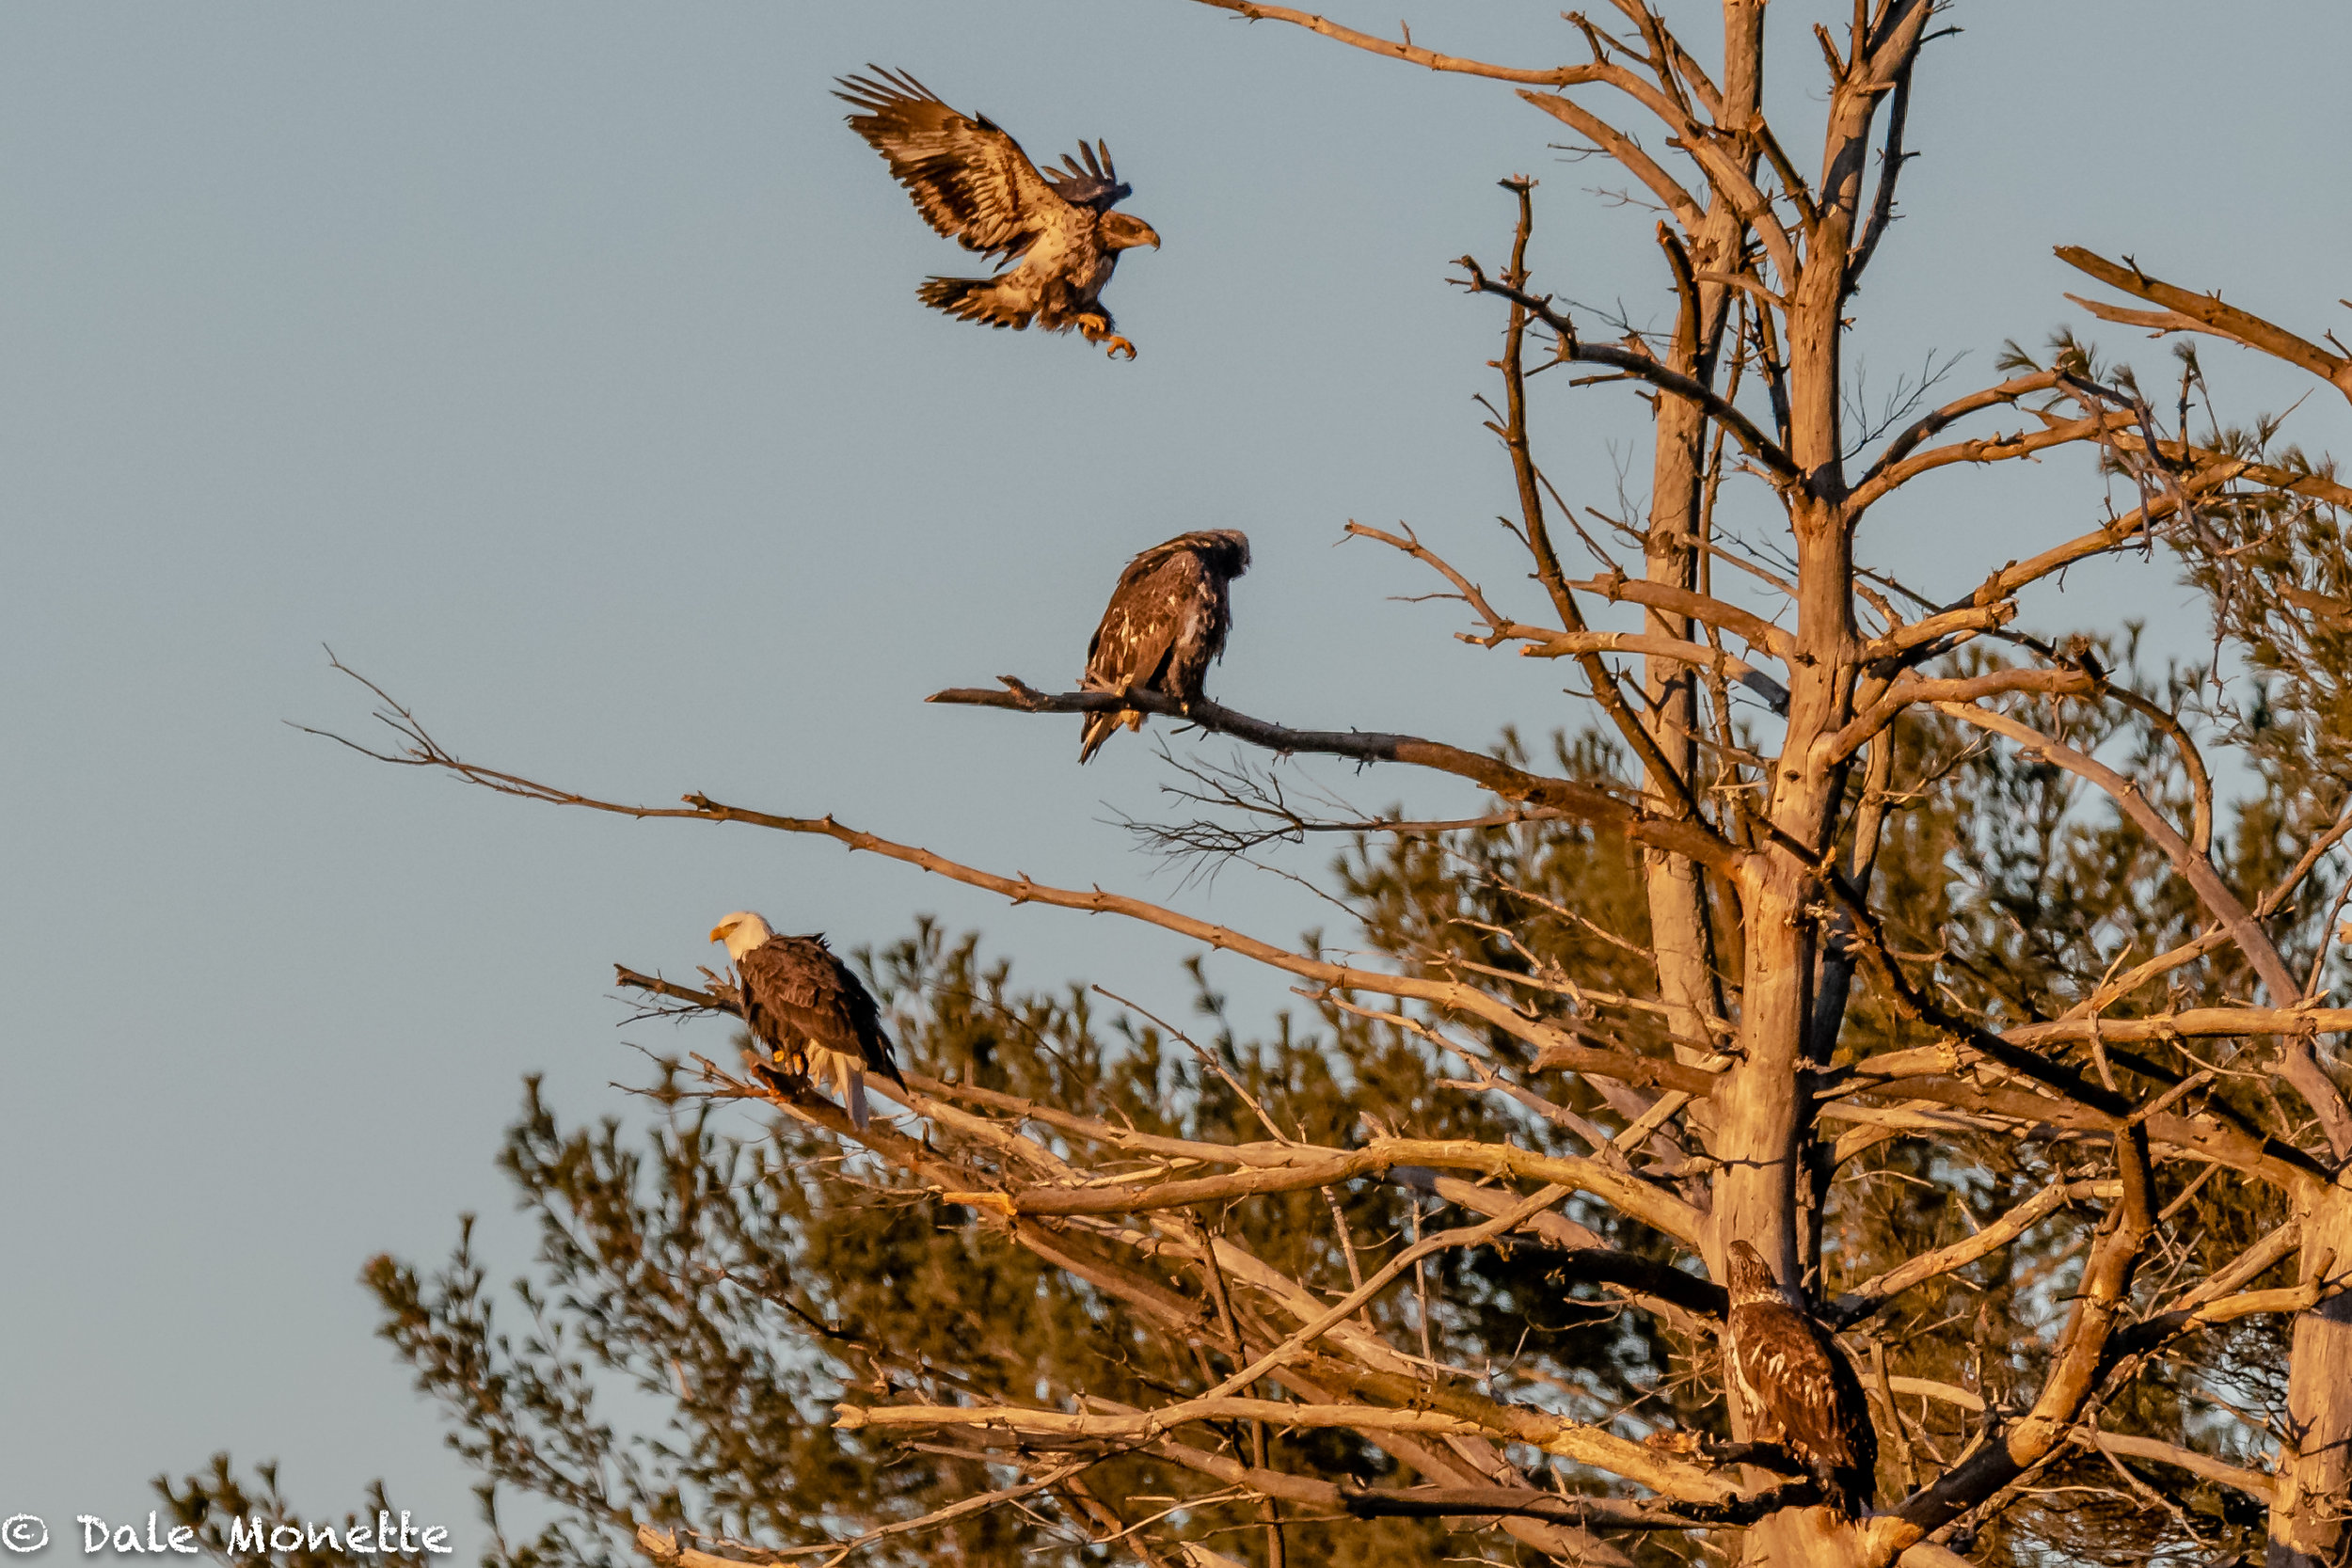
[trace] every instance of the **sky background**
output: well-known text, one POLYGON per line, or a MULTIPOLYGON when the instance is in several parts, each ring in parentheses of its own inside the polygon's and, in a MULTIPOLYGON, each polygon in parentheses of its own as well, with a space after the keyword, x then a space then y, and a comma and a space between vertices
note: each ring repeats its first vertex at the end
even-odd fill
MULTIPOLYGON (((1538 177, 1537 286, 1651 318, 1665 309, 1647 214, 1587 193, 1624 182, 1549 150, 1564 129, 1493 84, 1439 76, 1183 3, 476 5, 6 4, 0 18, 0 980, 13 998, 0 1052, 0 1511, 71 1516, 144 1517, 155 1473, 274 1456, 304 1510, 339 1514, 380 1474, 402 1504, 478 1545, 473 1501, 355 1278, 372 1253, 437 1261, 470 1209, 498 1279, 531 1248, 491 1160, 531 1072, 568 1121, 624 1113, 646 1048, 720 1050, 722 1024, 622 1026, 610 965, 691 971, 715 916, 741 906, 851 946, 898 938, 919 911, 979 928, 1038 985, 1083 977, 1180 1009, 1184 943, 1051 910, 1015 910, 823 843, 533 807, 362 760, 284 721, 364 731, 367 698, 326 666, 326 643, 477 758, 612 797, 667 802, 684 791, 850 822, 996 868, 1152 893, 1278 939, 1330 918, 1291 886, 1243 870, 1189 889, 1130 850, 1112 816, 1153 813, 1164 768, 1132 737, 1076 769, 1077 721, 923 707, 926 691, 1007 673, 1066 687, 1121 562, 1185 528, 1243 527, 1255 546, 1218 696, 1291 723, 1409 729, 1470 745, 1583 721, 1556 672, 1454 643, 1458 609, 1394 601, 1431 585, 1376 546, 1332 546, 1346 520, 1413 525, 1515 607, 1536 608, 1493 516, 1510 506, 1507 470, 1478 421, 1499 313, 1444 285, 1450 257, 1504 255, 1512 172, 1538 177), (1129 256, 1107 297, 1141 357, 1115 366, 1080 340, 981 331, 918 309, 915 283, 967 258, 925 229, 826 90, 868 59, 907 68, 1048 156, 1101 135, 1167 245, 1129 256)), ((1870 400, 1931 353, 1964 352, 1949 390, 1991 381, 1999 346, 2076 319, 2053 244, 2082 243, 2317 333, 2345 327, 2352 212, 2340 101, 2352 7, 2276 0, 2248 27, 2186 0, 1962 3, 1919 71, 1903 214, 1856 305, 1870 400)), ((2092 520, 2105 491, 2084 453, 1931 481, 1872 515, 1861 549, 1939 597, 2092 520)), ((1625 460, 1639 501, 1645 419, 1628 392, 1537 385, 1538 454, 1572 499, 1612 506, 1625 460)), ((2162 562, 2087 568, 2031 603, 2042 630, 2147 621, 2159 649, 2195 650, 2202 630, 2162 562)), ((1419 42, 1536 66, 1581 57, 1555 6, 1415 7, 1419 42)), ((1774 6, 1773 115, 1801 164, 1818 156, 1820 62, 1806 31, 1846 7, 1774 6)), ((1322 769, 1362 805, 1467 806, 1442 783, 1322 769)), ((2307 389, 2211 349, 2227 407, 2281 407, 2307 389)), ((2309 448, 2352 446, 2342 400, 2319 396, 2288 427, 2309 448)), ((1261 1019, 1284 998, 1221 958, 1210 972, 1261 1019)), ((1394 4, 1334 13, 1389 30, 1394 4)), ((2100 331, 2153 368, 2166 350, 2100 331)))

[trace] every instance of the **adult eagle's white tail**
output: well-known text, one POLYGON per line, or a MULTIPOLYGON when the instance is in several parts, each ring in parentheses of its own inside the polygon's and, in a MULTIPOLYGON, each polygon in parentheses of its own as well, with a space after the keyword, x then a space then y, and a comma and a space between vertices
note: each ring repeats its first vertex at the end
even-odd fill
POLYGON ((868 1125, 870 1115, 862 1065, 844 1053, 828 1051, 815 1051, 812 1076, 821 1083, 827 1075, 833 1079, 838 1094, 854 1126, 862 1131, 868 1125))

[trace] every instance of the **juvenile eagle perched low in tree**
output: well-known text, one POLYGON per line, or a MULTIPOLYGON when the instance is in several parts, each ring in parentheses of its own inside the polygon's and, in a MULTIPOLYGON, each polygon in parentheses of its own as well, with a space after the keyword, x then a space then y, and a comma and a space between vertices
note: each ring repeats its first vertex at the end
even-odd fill
POLYGON ((1750 1417, 1750 1440, 1783 1445, 1815 1472, 1834 1506, 1854 1519, 1868 1514, 1874 1501, 1877 1441, 1866 1395, 1852 1367, 1826 1331, 1783 1289, 1762 1254, 1746 1241, 1734 1241, 1728 1250, 1730 1370, 1750 1417))
POLYGON ((739 911, 726 915, 708 934, 712 942, 723 942, 736 968, 742 1016, 765 1055, 754 1070, 779 1087, 790 1089, 832 1074, 855 1126, 863 1128, 869 1121, 863 1071, 874 1070, 905 1086, 875 1000, 853 972, 830 951, 821 935, 777 936, 759 914, 739 911))
POLYGON ((1012 137, 985 117, 961 115, 910 75, 869 66, 878 78, 842 76, 836 96, 864 112, 848 117, 848 124, 884 156, 894 175, 935 230, 985 256, 1020 259, 1020 264, 988 278, 930 277, 917 292, 923 302, 962 319, 1022 330, 1033 323, 1057 333, 1075 327, 1113 356, 1135 356, 1134 345, 1115 333, 1110 313, 1098 301, 1122 249, 1161 243, 1148 222, 1111 209, 1133 191, 1118 179, 1105 143, 1079 147, 1084 165, 1065 154, 1063 169, 1038 170, 1012 137))
MULTIPOLYGON (((1248 537, 1235 530, 1188 532, 1137 554, 1123 570, 1090 644, 1081 689, 1112 692, 1145 690, 1165 694, 1186 707, 1201 698, 1207 667, 1221 657, 1231 625, 1230 582, 1246 571, 1249 559, 1248 537)), ((1137 709, 1090 711, 1085 718, 1080 761, 1086 763, 1121 723, 1139 730, 1147 715, 1137 709)))

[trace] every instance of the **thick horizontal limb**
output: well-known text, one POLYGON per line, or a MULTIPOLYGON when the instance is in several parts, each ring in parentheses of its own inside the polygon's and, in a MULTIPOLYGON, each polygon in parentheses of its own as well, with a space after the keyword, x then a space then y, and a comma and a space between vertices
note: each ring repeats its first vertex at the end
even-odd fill
POLYGON ((1860 483, 1864 486, 1885 469, 1900 462, 1926 440, 1967 415, 1994 407, 2013 406, 2022 397, 2053 389, 2058 381, 2057 371, 2037 371, 1971 393, 1933 410, 1905 429, 1891 441, 1860 483))
POLYGON ((2153 1438, 2122 1434, 2097 1430, 2076 1434, 2078 1439, 2118 1456, 2163 1464, 2242 1492, 2267 1505, 2275 1501, 2276 1486, 2269 1473, 2234 1465, 2189 1449, 2153 1438))
MULTIPOLYGON (((2179 511, 2180 498, 2167 494, 2117 517, 2106 525, 1992 573, 1965 602, 1983 607, 2013 595, 2022 588, 2054 575, 2082 561, 2115 551, 2147 537, 2152 525, 2172 516, 2179 511)), ((2219 470, 2203 470, 2180 480, 2179 493, 2193 501, 2218 489, 2229 481, 2219 470)))
MULTIPOLYGON (((1144 1134, 999 1093, 908 1074, 909 1088, 936 1101, 964 1100, 1134 1152, 1199 1163, 1241 1165, 1245 1169, 1222 1176, 1113 1185, 1025 1187, 1009 1192, 953 1191, 951 1197, 1008 1215, 1057 1216, 1140 1212, 1327 1185, 1389 1172, 1398 1166, 1442 1167, 1558 1181, 1604 1198, 1629 1214, 1695 1245, 1703 1216, 1679 1199, 1597 1160, 1532 1154, 1509 1147, 1449 1140, 1378 1139, 1358 1150, 1342 1150, 1303 1144, 1216 1145, 1144 1134)), ((721 1012, 738 1012, 734 999, 616 966, 617 982, 721 1012)), ((1712 1082, 1698 1069, 1665 1061, 1661 1067, 1712 1082)))
MULTIPOLYGON (((2210 1109, 2192 1116, 2168 1110, 2142 1117, 2153 1146, 2188 1157, 2217 1164, 2266 1180, 2290 1193, 2304 1193, 2328 1181, 2329 1167, 2295 1146, 2259 1134, 2210 1109)), ((2091 1093, 2079 1101, 2007 1085, 1985 1086, 1962 1078, 1915 1077, 1873 1085, 1862 1092, 1898 1101, 1920 1100, 1975 1113, 2003 1117, 2021 1123, 2084 1132, 2111 1132, 2132 1117, 2125 1097, 2091 1093)), ((1987 1058, 1982 1067, 2002 1068, 1999 1059, 1987 1058)))
POLYGON ((1356 1150, 1339 1151, 1297 1145, 1295 1164, 1279 1167, 1261 1166, 1216 1177, 1125 1186, 1066 1188, 1035 1185, 990 1195, 992 1206, 1009 1215, 1115 1214, 1145 1212, 1277 1192, 1299 1191, 1387 1173, 1398 1165, 1476 1171, 1491 1176, 1553 1182, 1599 1196, 1629 1216, 1695 1247, 1705 1234, 1705 1216, 1682 1199, 1598 1159, 1538 1154, 1505 1145, 1462 1140, 1431 1140, 1376 1137, 1356 1150))
POLYGON ((2122 311, 2081 302, 2104 318, 2169 330, 2193 330, 2228 339, 2290 363, 2326 380, 2352 399, 2352 357, 2332 353, 2265 319, 2223 303, 2217 295, 2198 293, 2147 276, 2134 264, 2118 264, 2079 246, 2057 246, 2054 253, 2062 261, 2108 285, 2161 307, 2168 316, 2161 324, 2146 319, 2146 313, 2122 311))
MULTIPOLYGON (((1916 452, 1917 440, 1963 414, 1986 407, 2012 404, 2026 392, 2048 389, 2061 379, 2058 372, 2029 373, 1949 404, 1903 433, 1855 486, 1847 504, 1855 515, 1922 474, 1959 463, 1980 464, 2027 457, 2074 442, 2096 439, 2126 451, 2146 452, 2149 443, 2138 431, 2136 412, 2109 408, 2068 421, 2038 414, 2046 423, 2038 431, 1979 438, 1916 452)), ((2171 463, 2188 466, 2208 490, 2241 479, 2336 505, 2352 504, 2352 489, 2323 476, 2299 473, 2175 441, 2157 441, 2156 453, 2171 463)))
POLYGON ((1012 1406, 837 1405, 834 1426, 847 1431, 933 1430, 964 1426, 1061 1438, 1155 1440, 1186 1423, 1204 1420, 1254 1420, 1288 1430, 1345 1430, 1504 1438, 1600 1468, 1685 1503, 1724 1504, 1740 1496, 1730 1481, 1601 1429, 1520 1406, 1507 1427, 1488 1426, 1446 1410, 1347 1403, 1325 1405, 1228 1396, 1153 1410, 1127 1412, 1068 1412, 1012 1406))
POLYGON ((2013 600, 2001 600, 1986 605, 1967 604, 1935 612, 1919 620, 1896 626, 1885 634, 1865 642, 1861 656, 1863 662, 1870 663, 1911 656, 1915 659, 1920 650, 1951 638, 1996 630, 2014 619, 2018 608, 2013 600))
MULTIPOLYGON (((2254 462, 2177 441, 2159 440, 2154 444, 2157 454, 2172 464, 2188 466, 2201 474, 2212 473, 2217 483, 2246 480, 2270 490, 2300 496, 2340 507, 2352 506, 2352 488, 2321 474, 2305 473, 2254 462)), ((2110 444, 2125 451, 2143 452, 2149 449, 2144 437, 2131 430, 2116 434, 2110 444)))
MULTIPOLYGON (((2293 1144, 2261 1134, 2224 1110, 2208 1104, 2191 1117, 2172 1108, 2184 1079, 2112 1049, 2112 1061, 2162 1085, 2155 1099, 2143 1102, 2082 1079, 2078 1073, 2039 1056, 2033 1046, 1985 1031, 1971 1035, 1965 1028, 1954 1031, 1965 1038, 1867 1056, 1840 1073, 1834 1094, 1860 1093, 1898 1102, 1914 1098, 1977 1113, 2081 1131, 2111 1132, 2132 1121, 2145 1126, 2155 1145, 2259 1177, 2291 1192, 2303 1192, 2329 1178, 2328 1167, 2293 1144), (2046 1093, 1975 1081, 1987 1069, 2033 1085, 2046 1093)), ((2102 1034, 2111 1048, 2124 1043, 2102 1034)))
POLYGON ((1416 736, 1364 731, 1328 732, 1295 730, 1245 715, 1204 698, 1187 706, 1153 691, 1045 693, 1008 675, 1004 689, 949 689, 925 699, 931 703, 994 707, 1033 714, 1070 714, 1132 709, 1167 716, 1284 754, 1303 752, 1422 767, 1466 778, 1503 799, 1549 807, 1643 843, 1726 871, 1736 865, 1740 852, 1702 821, 1656 816, 1589 784, 1528 772, 1491 756, 1416 736))
POLYGON ((2040 1047, 2062 1042, 2091 1041, 2136 1043, 2190 1037, 2230 1037, 2352 1032, 2352 1008, 2313 1007, 2298 1008, 2224 1007, 2190 1009, 2146 1018, 2116 1019, 2084 1017, 2013 1027, 2003 1034, 2012 1043, 2040 1047))
POLYGON ((1975 676, 1939 678, 1906 676, 1896 681, 1885 693, 1838 731, 1814 743, 1816 765, 1839 763, 1854 755, 1908 708, 1931 702, 1943 710, 1993 696, 2024 691, 2054 696, 2085 696, 2099 688, 2100 678, 2077 669, 2026 667, 1997 670, 1975 676))
POLYGON ((1675 1529, 1747 1523, 1781 1507, 1801 1506, 1819 1495, 1811 1482, 1788 1483, 1716 1505, 1686 1504, 1675 1507, 1627 1499, 1559 1496, 1530 1487, 1468 1486, 1374 1489, 1253 1467, 1228 1456, 1163 1440, 1148 1449, 1154 1455, 1233 1486, 1356 1518, 1409 1517, 1527 1517, 1586 1528, 1619 1530, 1675 1529))
POLYGON ((1567 587, 1615 602, 1634 603, 1700 621, 1739 637, 1752 646, 1785 663, 1797 662, 1800 657, 1793 635, 1759 616, 1700 593, 1665 582, 1629 577, 1618 571, 1603 577, 1568 581, 1567 587))
POLYGON ((1339 24, 1318 14, 1287 7, 1256 3, 1252 0, 1196 0, 1201 4, 1254 21, 1275 21, 1289 24, 1355 48, 1435 71, 1530 85, 1560 87, 1597 80, 1597 67, 1531 69, 1508 67, 1443 54, 1405 41, 1391 40, 1339 24))
POLYGON ((1849 515, 1856 516, 1899 488, 1928 472, 1958 464, 1984 464, 2026 458, 2064 445, 2107 437, 2134 423, 2135 416, 2128 411, 2106 411, 2070 420, 2050 423, 2042 429, 1972 439, 1921 451, 1873 470, 1852 491, 1847 501, 1849 515))

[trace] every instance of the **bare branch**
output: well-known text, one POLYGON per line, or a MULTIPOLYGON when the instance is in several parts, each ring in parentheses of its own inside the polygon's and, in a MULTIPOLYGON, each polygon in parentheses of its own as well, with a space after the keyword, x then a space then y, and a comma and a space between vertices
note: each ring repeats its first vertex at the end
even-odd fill
POLYGON ((1787 483, 1802 478, 1792 459, 1744 414, 1708 388, 1668 368, 1649 356, 1610 345, 1581 343, 1571 320, 1552 309, 1549 296, 1536 296, 1517 286, 1489 278, 1473 258, 1464 256, 1458 262, 1470 276, 1466 285, 1473 293, 1497 294, 1524 309, 1560 335, 1560 357, 1572 362, 1604 364, 1700 405, 1713 419, 1726 427, 1746 451, 1775 477, 1787 483))
POLYGON ((1367 762, 1388 761, 1423 767, 1468 778, 1504 799, 1544 805, 1647 844, 1711 864, 1728 867, 1738 853, 1700 819, 1661 817, 1586 784, 1533 774, 1490 756, 1412 736, 1374 732, 1324 732, 1293 730, 1238 713, 1205 699, 1186 706, 1152 691, 1043 693, 1012 677, 1001 677, 1008 689, 953 689, 931 694, 928 702, 995 707, 1028 713, 1082 713, 1120 706, 1182 718, 1210 732, 1227 735, 1278 752, 1319 752, 1367 762))
POLYGON ((1508 633, 1528 642, 1521 650, 1522 657, 1555 657, 1604 652, 1634 653, 1674 660, 1714 671, 1750 689, 1776 714, 1786 715, 1788 702, 1788 689, 1743 660, 1722 650, 1659 634, 1587 631, 1571 634, 1513 624, 1508 633))
POLYGON ((1635 603, 1682 615, 1720 627, 1783 662, 1794 662, 1799 657, 1793 637, 1778 626, 1752 613, 1708 596, 1667 583, 1613 573, 1610 576, 1570 582, 1571 587, 1616 602, 1635 603))
POLYGON ((2051 1184, 1960 1242, 1916 1255, 1897 1267, 1867 1280, 1836 1299, 1829 1313, 1838 1327, 1848 1326, 1883 1308, 1893 1297, 1928 1280, 1962 1269, 2001 1249, 2067 1204, 2093 1197, 2112 1199, 2122 1195, 2121 1183, 2113 1181, 2082 1180, 2051 1184))
POLYGON ((1459 73, 1509 82, 1558 87, 1597 80, 1599 75, 1592 67, 1531 70, 1507 67, 1445 55, 1405 41, 1393 41, 1341 25, 1314 13, 1286 7, 1260 4, 1252 0, 1196 0, 1201 4, 1254 21, 1268 20, 1290 24, 1349 46, 1434 71, 1459 73))
MULTIPOLYGON (((2133 263, 2119 265, 2079 246, 2057 246, 2058 259, 2108 285, 2158 305, 2168 313, 2162 330, 2195 330, 2229 339, 2310 372, 2352 398, 2352 357, 2332 354, 2265 319, 2223 303, 2217 294, 2199 294, 2145 275, 2133 263)), ((2138 312, 2108 314, 2109 309, 2080 303, 2111 320, 2127 320, 2132 325, 2154 325, 2138 312)))

